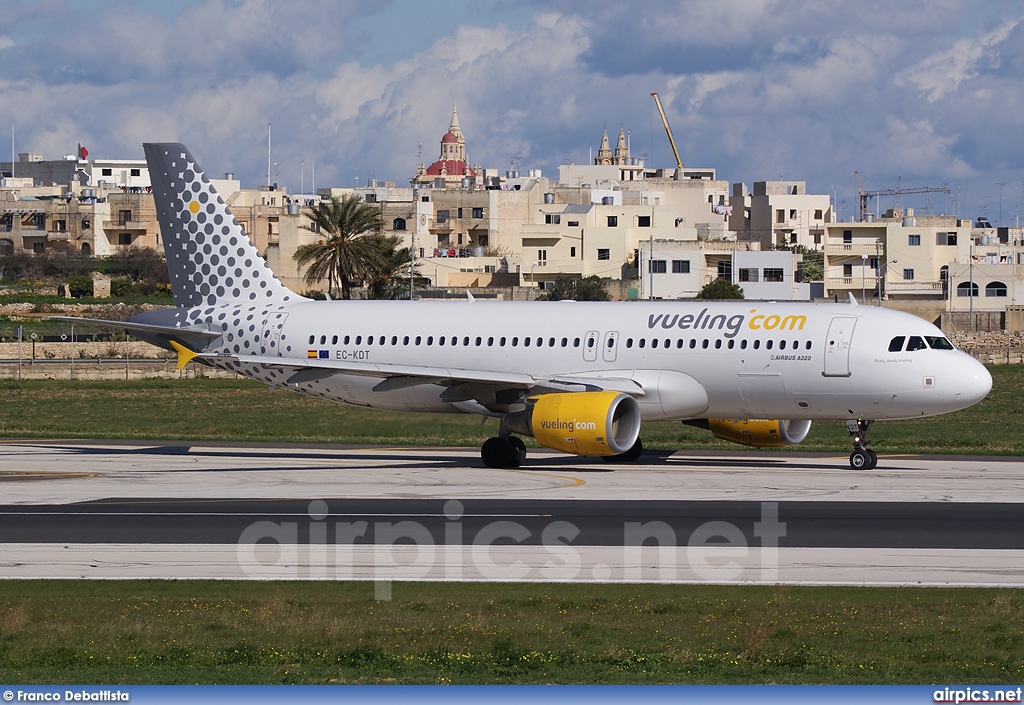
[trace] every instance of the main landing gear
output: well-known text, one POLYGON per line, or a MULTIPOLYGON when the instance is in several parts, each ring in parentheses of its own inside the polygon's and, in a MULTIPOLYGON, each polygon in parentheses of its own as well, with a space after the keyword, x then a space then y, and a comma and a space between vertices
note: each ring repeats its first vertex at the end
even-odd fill
POLYGON ((851 467, 856 470, 867 470, 874 469, 877 464, 877 454, 867 447, 870 443, 866 437, 867 432, 872 424, 872 420, 848 419, 845 424, 853 439, 854 449, 850 456, 851 467))
POLYGON ((526 448, 524 443, 518 436, 507 435, 488 438, 481 447, 481 456, 485 465, 490 468, 515 468, 520 466, 526 458, 526 448))

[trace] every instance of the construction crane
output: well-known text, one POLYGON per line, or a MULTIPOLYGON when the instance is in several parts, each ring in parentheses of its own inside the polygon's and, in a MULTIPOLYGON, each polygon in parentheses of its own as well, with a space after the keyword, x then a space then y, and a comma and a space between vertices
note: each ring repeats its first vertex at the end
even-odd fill
POLYGON ((897 180, 897 187, 894 189, 870 190, 864 189, 859 178, 859 174, 856 170, 854 173, 858 188, 859 202, 859 220, 863 222, 866 216, 868 203, 869 199, 876 196, 889 195, 903 195, 929 193, 935 193, 939 192, 949 194, 951 189, 944 187, 920 187, 904 189, 899 186, 900 176, 897 180))
POLYGON ((657 107, 667 134, 669 142, 671 147, 677 164, 677 168, 681 171, 683 169, 683 165, 680 159, 674 140, 671 128, 670 127, 659 96, 656 91, 651 93, 657 107))

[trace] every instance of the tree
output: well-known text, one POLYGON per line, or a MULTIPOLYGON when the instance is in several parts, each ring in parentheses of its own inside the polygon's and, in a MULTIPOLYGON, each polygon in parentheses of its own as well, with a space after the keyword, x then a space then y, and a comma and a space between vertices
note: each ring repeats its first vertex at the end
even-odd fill
MULTIPOLYGON (((411 255, 409 248, 399 247, 401 237, 378 235, 367 236, 378 250, 379 262, 368 272, 367 281, 369 297, 375 299, 398 299, 408 292, 411 255)), ((419 281, 419 274, 415 270, 418 265, 413 265, 413 276, 419 281)))
POLYGON ((549 301, 567 300, 584 301, 609 301, 610 297, 603 285, 601 278, 596 275, 592 275, 586 278, 578 279, 567 277, 558 277, 551 288, 539 299, 549 301))
POLYGON ((348 195, 341 199, 332 196, 330 201, 306 213, 314 225, 302 227, 325 236, 318 242, 300 246, 294 254, 295 261, 301 266, 308 266, 303 280, 311 286, 323 279, 328 280, 328 293, 335 299, 339 286, 342 300, 351 298, 351 281, 365 280, 373 270, 381 265, 380 249, 370 236, 379 232, 382 227, 382 216, 379 208, 363 202, 358 196, 348 195))
POLYGON ((702 288, 697 295, 696 299, 714 300, 745 299, 744 294, 741 287, 724 278, 716 278, 702 288))

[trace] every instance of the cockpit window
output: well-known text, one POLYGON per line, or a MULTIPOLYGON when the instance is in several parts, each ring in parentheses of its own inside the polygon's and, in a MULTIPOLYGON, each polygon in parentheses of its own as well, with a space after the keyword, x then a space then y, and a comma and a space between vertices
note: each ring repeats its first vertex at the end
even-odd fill
POLYGON ((895 336, 890 342, 888 349, 891 352, 899 352, 902 350, 905 340, 905 336, 895 336))
POLYGON ((940 336, 926 336, 926 340, 928 344, 932 349, 941 350, 954 350, 955 348, 947 338, 940 336))
POLYGON ((925 349, 927 348, 926 344, 922 337, 918 336, 911 336, 908 341, 906 351, 909 352, 925 349))

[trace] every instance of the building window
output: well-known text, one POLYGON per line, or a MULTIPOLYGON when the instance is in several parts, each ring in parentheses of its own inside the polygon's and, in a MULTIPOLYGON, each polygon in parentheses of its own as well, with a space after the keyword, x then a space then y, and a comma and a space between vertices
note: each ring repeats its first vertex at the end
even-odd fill
POLYGON ((690 274, 690 260, 672 260, 672 274, 690 274))
POLYGON ((82 218, 81 226, 82 230, 87 230, 91 229, 91 223, 90 219, 86 218, 82 218))
POLYGON ((1007 287, 1003 282, 995 281, 986 285, 986 297, 1007 297, 1007 287))
POLYGON ((485 210, 481 207, 473 207, 472 210, 472 218, 477 219, 483 218, 484 216, 483 211, 485 210))
POLYGON ((457 218, 462 220, 463 216, 463 210, 461 207, 457 209, 457 218))
POLYGON ((979 287, 976 283, 963 282, 957 286, 957 297, 978 297, 979 287))
POLYGON ((847 278, 852 277, 853 273, 852 272, 853 264, 843 264, 843 277, 847 278))
POLYGON ((107 177, 112 176, 112 168, 102 168, 101 171, 101 175, 107 177))
POLYGON ((908 234, 908 246, 920 246, 921 242, 921 238, 920 234, 908 234))
POLYGON ((34 253, 39 254, 45 252, 45 242, 33 242, 32 248, 34 253))
POLYGON ((852 244, 853 234, 852 230, 843 230, 843 244, 852 244))
POLYGON ((914 268, 903 268, 903 279, 909 281, 914 280, 914 268))
POLYGON ((54 219, 52 226, 52 230, 58 232, 65 232, 67 229, 67 225, 66 220, 62 219, 54 219))
POLYGON ((560 224, 560 214, 554 214, 548 213, 550 214, 545 214, 545 224, 560 224))
POLYGON ((790 209, 789 213, 789 217, 791 221, 797 219, 797 210, 795 209, 790 209))
POLYGON ((738 271, 738 280, 741 282, 755 282, 759 281, 759 273, 757 268, 740 268, 738 271))
POLYGON ((823 211, 820 209, 816 209, 814 212, 814 219, 817 220, 822 220, 823 218, 823 211))
POLYGON ((567 223, 568 227, 579 227, 579 221, 568 221, 567 223))
POLYGON ((392 229, 396 231, 402 231, 406 230, 406 223, 405 219, 401 218, 394 218, 392 225, 392 229))
POLYGON ((649 260, 649 269, 650 273, 654 274, 659 273, 666 273, 666 260, 649 260))
POLYGON ((364 196, 364 203, 377 203, 377 198, 375 193, 365 193, 364 196))
POLYGON ((597 260, 610 260, 610 249, 602 248, 597 249, 597 260))
POLYGON ((132 237, 131 233, 119 233, 118 238, 118 244, 124 246, 132 244, 132 237))
POLYGON ((647 215, 639 215, 638 218, 638 224, 637 222, 638 227, 645 227, 643 228, 651 227, 651 216, 647 215))
POLYGON ((776 209, 776 223, 780 224, 785 222, 785 211, 782 209, 776 209))
POLYGON ((617 227, 618 223, 617 216, 611 215, 607 217, 607 223, 608 227, 617 227))
POLYGON ((537 250, 537 259, 538 263, 546 263, 547 259, 547 254, 546 250, 537 250))
POLYGON ((769 282, 784 282, 784 270, 781 268, 765 268, 763 271, 764 281, 769 282))
POLYGON ((118 224, 123 226, 132 220, 132 210, 120 210, 118 218, 118 224))
POLYGON ((957 245, 957 232, 936 232, 936 245, 941 246, 953 246, 957 245))
POLYGON ((877 270, 879 266, 879 257, 869 257, 869 268, 873 270, 877 270))
POLYGON ((46 214, 33 214, 33 220, 34 226, 39 229, 44 229, 46 222, 46 214))
POLYGON ((139 177, 141 174, 141 170, 138 168, 134 168, 130 169, 130 176, 135 177, 139 177))
POLYGON ((576 247, 571 245, 570 250, 570 257, 575 258, 576 254, 576 247))
POLYGON ((422 196, 420 201, 425 203, 430 201, 429 196, 422 196))
POLYGON ((718 278, 725 278, 731 280, 732 272, 732 264, 731 260, 719 260, 717 264, 717 272, 718 278))
POLYGON ((438 210, 436 217, 436 222, 441 223, 446 223, 449 219, 449 210, 438 210))

